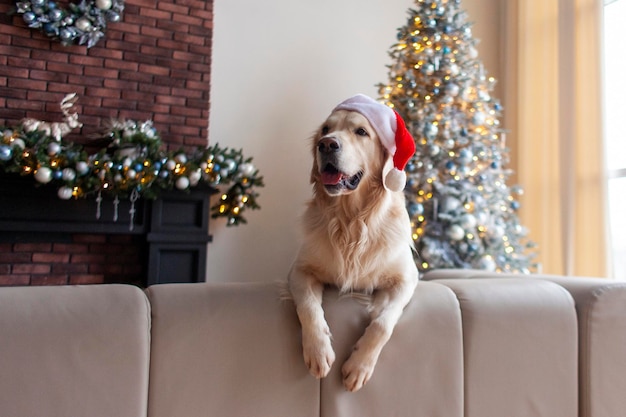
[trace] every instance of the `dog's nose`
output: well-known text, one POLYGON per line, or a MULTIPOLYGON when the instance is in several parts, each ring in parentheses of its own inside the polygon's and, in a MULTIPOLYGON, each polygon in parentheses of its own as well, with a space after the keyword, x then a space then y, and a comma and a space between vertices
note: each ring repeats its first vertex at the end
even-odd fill
POLYGON ((319 141, 318 146, 318 151, 323 154, 328 154, 338 152, 341 148, 340 142, 332 137, 324 137, 319 141))

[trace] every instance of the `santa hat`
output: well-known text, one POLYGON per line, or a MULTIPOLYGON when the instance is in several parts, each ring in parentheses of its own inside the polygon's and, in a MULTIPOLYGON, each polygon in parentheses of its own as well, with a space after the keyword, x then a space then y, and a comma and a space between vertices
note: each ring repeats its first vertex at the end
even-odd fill
POLYGON ((405 166, 416 150, 414 141, 411 135, 407 129, 403 120, 399 114, 389 107, 363 94, 358 94, 338 104, 333 111, 340 110, 354 111, 363 115, 369 122, 377 134, 381 142, 393 158, 393 168, 387 174, 383 180, 384 187, 392 191, 399 191, 403 190, 406 184, 406 174, 404 171, 405 166))

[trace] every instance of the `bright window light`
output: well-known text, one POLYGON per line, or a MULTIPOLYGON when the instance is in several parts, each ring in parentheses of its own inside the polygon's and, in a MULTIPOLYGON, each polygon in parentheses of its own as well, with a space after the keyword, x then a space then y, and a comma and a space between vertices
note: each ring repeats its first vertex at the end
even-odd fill
POLYGON ((603 65, 604 71, 605 150, 609 182, 608 187, 608 210, 612 265, 614 277, 621 280, 626 280, 626 101, 624 97, 626 93, 626 51, 623 46, 624 24, 626 20, 626 0, 605 0, 604 13, 604 61, 603 65))

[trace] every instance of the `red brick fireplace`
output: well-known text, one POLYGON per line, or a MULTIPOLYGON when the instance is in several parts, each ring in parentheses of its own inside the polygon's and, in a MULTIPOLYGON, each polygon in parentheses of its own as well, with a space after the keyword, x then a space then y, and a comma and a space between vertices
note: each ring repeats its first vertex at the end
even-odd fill
MULTIPOLYGON (((29 29, 19 15, 9 15, 15 2, 0 0, 0 125, 10 126, 26 117, 49 121, 62 121, 59 101, 68 93, 78 93, 78 100, 74 108, 83 124, 81 131, 67 138, 85 144, 89 135, 101 131, 105 121, 112 118, 153 120, 167 148, 206 146, 208 133, 211 47, 212 35, 212 1, 176 0, 165 2, 141 0, 126 0, 121 22, 109 24, 104 38, 90 50, 83 46, 64 46, 34 29, 29 29)), ((136 234, 125 234, 116 229, 115 233, 45 232, 16 233, 5 229, 0 231, 0 285, 42 285, 116 282, 145 283, 148 267, 145 261, 148 249, 144 237, 136 234)), ((59 7, 68 7, 60 1, 59 7)))

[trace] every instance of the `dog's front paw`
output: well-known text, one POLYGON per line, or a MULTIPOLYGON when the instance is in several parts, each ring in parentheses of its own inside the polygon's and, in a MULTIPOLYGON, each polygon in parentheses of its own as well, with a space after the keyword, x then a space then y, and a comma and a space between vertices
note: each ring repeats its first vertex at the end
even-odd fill
POLYGON ((316 334, 303 337, 303 354, 305 363, 308 368, 310 373, 318 379, 327 376, 335 360, 335 354, 332 348, 330 336, 328 331, 321 334, 316 334))
POLYGON ((373 373, 376 362, 376 360, 358 350, 354 350, 352 354, 344 364, 342 368, 343 382, 344 386, 348 391, 353 392, 357 391, 363 387, 370 379, 373 373))

